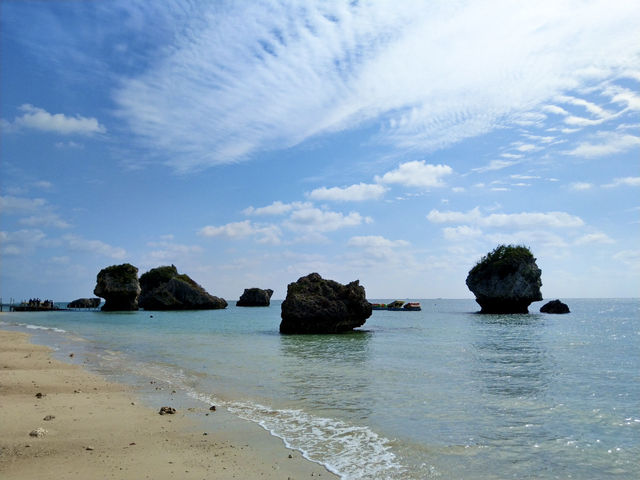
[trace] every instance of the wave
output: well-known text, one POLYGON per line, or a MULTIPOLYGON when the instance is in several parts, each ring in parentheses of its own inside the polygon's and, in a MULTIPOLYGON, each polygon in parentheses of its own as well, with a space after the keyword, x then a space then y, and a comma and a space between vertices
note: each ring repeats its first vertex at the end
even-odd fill
POLYGON ((20 327, 25 328, 31 330, 39 330, 50 331, 58 333, 67 333, 67 331, 59 328, 53 327, 49 327, 38 325, 22 323, 13 322, 9 323, 2 321, 0 321, 0 326, 9 326, 20 327))
POLYGON ((367 478, 403 478, 405 469, 391 450, 391 441, 364 426, 353 425, 337 419, 315 416, 298 409, 274 409, 257 403, 232 401, 221 402, 213 396, 190 390, 188 396, 208 404, 216 403, 224 407, 231 413, 241 418, 258 424, 272 435, 281 439, 288 448, 299 451, 307 460, 324 465, 328 470, 346 480, 357 480, 367 478))

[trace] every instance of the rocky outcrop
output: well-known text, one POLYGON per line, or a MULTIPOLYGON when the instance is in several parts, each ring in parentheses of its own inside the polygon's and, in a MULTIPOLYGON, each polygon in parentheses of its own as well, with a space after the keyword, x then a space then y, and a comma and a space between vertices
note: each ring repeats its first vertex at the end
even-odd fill
POLYGON ((202 287, 185 274, 179 274, 175 265, 159 267, 151 270, 140 277, 140 283, 142 291, 139 302, 141 308, 148 310, 191 310, 222 309, 227 307, 227 303, 224 299, 211 295, 202 287))
POLYGON ((94 294, 105 299, 105 303, 102 308, 103 311, 123 311, 138 310, 138 300, 141 290, 137 275, 139 270, 134 266, 128 263, 126 264, 111 266, 101 270, 97 276, 97 284, 94 290, 94 294))
POLYGON ((94 309, 99 306, 101 301, 100 298, 81 298, 73 301, 67 304, 67 308, 76 309, 94 309))
POLYGON ((528 313, 528 307, 532 302, 542 300, 540 289, 541 285, 541 271, 536 264, 535 259, 528 248, 520 246, 509 246, 501 245, 487 255, 471 269, 466 280, 467 287, 474 293, 477 302, 481 307, 481 313, 528 313))
POLYGON ((544 313, 555 314, 565 314, 570 313, 569 306, 557 299, 556 300, 550 301, 544 305, 540 308, 540 312, 544 313))
POLYGON ((249 288, 245 289, 239 300, 236 302, 236 306, 248 307, 265 306, 269 306, 271 297, 274 291, 270 289, 249 288))
POLYGON ((365 289, 356 280, 346 285, 341 284, 332 280, 325 280, 317 273, 312 273, 288 285, 287 295, 281 306, 281 317, 280 332, 285 334, 298 333, 342 333, 363 325, 372 313, 372 305, 366 300, 365 289))

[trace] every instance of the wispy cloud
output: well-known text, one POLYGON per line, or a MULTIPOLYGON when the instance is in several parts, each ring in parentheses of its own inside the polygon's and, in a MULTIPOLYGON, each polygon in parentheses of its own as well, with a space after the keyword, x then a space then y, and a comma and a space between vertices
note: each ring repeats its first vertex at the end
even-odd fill
MULTIPOLYGON (((199 14, 179 28, 171 46, 147 62, 145 70, 123 79, 114 95, 120 114, 140 141, 177 170, 186 171, 243 159, 258 151, 292 146, 318 134, 356 128, 373 120, 381 126, 378 140, 401 148, 431 151, 509 124, 536 125, 546 117, 533 109, 544 104, 548 113, 565 115, 566 109, 552 104, 568 89, 616 74, 636 56, 640 47, 627 40, 637 34, 640 14, 629 2, 611 9, 608 0, 598 0, 577 5, 548 1, 525 5, 498 1, 433 4, 402 2, 319 3, 303 5, 282 0, 277 2, 246 2, 224 5, 198 4, 199 14), (598 28, 592 28, 592 18, 598 18, 598 28)), ((566 115, 565 120, 574 125, 603 120, 606 112, 596 105, 571 97, 564 99, 591 116, 566 115)), ((635 104, 634 98, 621 91, 617 100, 635 104)), ((176 3, 167 3, 164 17, 169 16, 176 3)))
POLYGON ((483 214, 478 207, 466 212, 431 210, 427 216, 428 220, 434 223, 460 223, 488 227, 529 228, 537 227, 570 228, 580 227, 584 225, 584 221, 579 217, 563 212, 526 212, 506 214, 502 213, 483 214))
POLYGON ((629 134, 623 134, 615 132, 601 132, 594 136, 591 141, 582 142, 571 150, 565 152, 566 154, 574 156, 590 158, 599 157, 625 152, 634 148, 640 147, 640 137, 629 134))
POLYGON ((603 185, 603 187, 608 188, 613 188, 623 186, 637 187, 640 186, 640 177, 625 177, 619 178, 614 179, 611 183, 603 185))
POLYGON ((78 251, 87 252, 111 258, 117 260, 122 260, 126 258, 127 253, 125 249, 120 247, 115 247, 99 240, 86 239, 78 235, 73 234, 69 234, 62 237, 62 239, 67 245, 69 249, 78 251))

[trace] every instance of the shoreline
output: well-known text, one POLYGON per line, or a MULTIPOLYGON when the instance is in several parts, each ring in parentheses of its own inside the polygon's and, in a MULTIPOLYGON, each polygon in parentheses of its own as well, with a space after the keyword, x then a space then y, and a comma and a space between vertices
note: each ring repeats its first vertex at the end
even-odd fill
MULTIPOLYGON (((305 459, 300 452, 288 449, 283 442, 256 424, 243 420, 220 408, 210 412, 207 407, 181 409, 172 415, 162 415, 148 404, 167 401, 167 392, 159 392, 153 402, 140 401, 150 394, 142 388, 111 382, 74 364, 54 359, 50 347, 30 343, 30 334, 17 331, 0 329, 0 395, 3 407, 0 411, 0 475, 15 479, 76 478, 162 479, 167 478, 230 479, 235 478, 296 479, 313 477, 338 478, 323 466, 305 459), (41 429, 42 436, 31 436, 41 429)), ((73 352, 58 352, 69 356, 73 352)))

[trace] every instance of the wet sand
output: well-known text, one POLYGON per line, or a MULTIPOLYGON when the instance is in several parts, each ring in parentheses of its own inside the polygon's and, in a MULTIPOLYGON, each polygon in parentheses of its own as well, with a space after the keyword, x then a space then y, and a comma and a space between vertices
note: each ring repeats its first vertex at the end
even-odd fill
POLYGON ((49 348, 30 343, 27 333, 0 330, 0 478, 23 479, 86 479, 90 478, 139 479, 275 479, 339 478, 321 466, 306 460, 297 452, 287 449, 282 442, 256 425, 237 418, 221 409, 211 413, 206 406, 188 411, 178 410, 174 415, 160 415, 156 409, 140 401, 142 391, 129 386, 112 383, 75 365, 53 359, 49 348))

